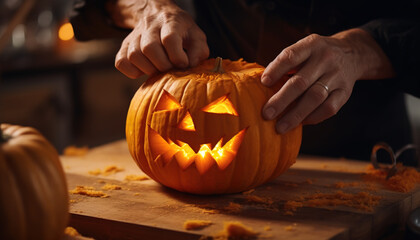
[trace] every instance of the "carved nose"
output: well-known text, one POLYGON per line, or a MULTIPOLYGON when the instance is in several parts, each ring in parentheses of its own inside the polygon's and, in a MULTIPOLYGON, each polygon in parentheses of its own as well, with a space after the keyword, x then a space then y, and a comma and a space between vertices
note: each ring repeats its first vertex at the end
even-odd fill
POLYGON ((195 126, 193 120, 189 111, 187 111, 184 117, 180 122, 178 125, 178 128, 187 131, 195 131, 195 126))

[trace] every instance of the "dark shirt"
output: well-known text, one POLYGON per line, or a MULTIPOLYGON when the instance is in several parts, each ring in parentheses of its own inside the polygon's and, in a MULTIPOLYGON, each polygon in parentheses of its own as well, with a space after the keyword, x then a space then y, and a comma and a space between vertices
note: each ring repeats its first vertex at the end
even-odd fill
MULTIPOLYGON (((301 153, 314 154, 336 157, 343 157, 366 160, 370 158, 371 149, 375 143, 382 141, 389 143, 396 150, 412 141, 412 132, 406 109, 404 91, 420 97, 420 79, 415 71, 420 53, 419 1, 336 1, 294 0, 286 1, 228 0, 210 0, 204 1, 196 0, 197 22, 207 35, 212 57, 219 56, 232 59, 243 58, 248 61, 255 61, 265 66, 278 55, 282 49, 310 34, 330 35, 351 28, 360 27, 371 33, 390 59, 399 78, 376 81, 357 81, 350 99, 335 116, 319 124, 304 127, 301 153)), ((418 164, 412 152, 405 156, 404 162, 411 165, 418 164)))
MULTIPOLYGON (((404 92, 420 97, 420 79, 415 71, 419 62, 417 59, 420 54, 420 13, 420 1, 401 0, 397 1, 386 1, 380 0, 368 1, 356 0, 348 1, 326 0, 282 0, 194 0, 194 9, 197 23, 206 34, 212 57, 218 56, 231 59, 243 58, 247 61, 257 62, 265 66, 277 56, 282 49, 310 34, 330 35, 351 28, 360 27, 369 32, 382 48, 398 74, 396 79, 357 81, 350 99, 335 116, 319 124, 311 126, 304 126, 301 153, 368 160, 374 144, 381 141, 387 142, 396 150, 413 141, 411 128, 406 110, 404 92)), ((81 3, 75 10, 72 20, 78 39, 85 39, 124 35, 129 31, 114 28, 104 13, 102 1, 95 0, 77 1, 81 3)), ((413 153, 402 155, 406 164, 418 165, 413 153)))

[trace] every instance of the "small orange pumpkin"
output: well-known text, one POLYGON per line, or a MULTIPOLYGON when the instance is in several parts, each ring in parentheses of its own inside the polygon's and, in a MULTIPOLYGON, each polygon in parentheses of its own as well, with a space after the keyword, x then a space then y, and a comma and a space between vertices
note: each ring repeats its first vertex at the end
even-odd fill
POLYGON ((68 195, 67 186, 64 173, 57 153, 53 146, 35 129, 28 127, 24 127, 6 124, 1 124, 0 139, 0 239, 41 239, 46 240, 61 239, 68 221, 68 195))
POLYGON ((153 179, 166 186, 185 192, 203 194, 233 193, 248 190, 279 176, 294 163, 299 151, 301 140, 301 126, 283 135, 275 134, 275 121, 263 121, 260 110, 275 90, 264 87, 260 82, 264 68, 256 63, 248 63, 241 60, 235 61, 208 59, 197 67, 184 71, 172 71, 149 78, 139 89, 133 98, 129 107, 126 125, 126 137, 131 155, 142 170, 153 179))

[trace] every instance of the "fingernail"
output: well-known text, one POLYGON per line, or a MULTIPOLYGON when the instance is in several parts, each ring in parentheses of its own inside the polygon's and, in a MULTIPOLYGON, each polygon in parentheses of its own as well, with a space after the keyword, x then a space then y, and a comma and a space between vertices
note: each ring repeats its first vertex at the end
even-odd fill
POLYGON ((272 79, 268 76, 264 75, 262 78, 261 82, 265 85, 270 85, 272 81, 272 79))
POLYGON ((281 134, 285 133, 288 129, 289 125, 287 123, 283 122, 279 123, 277 125, 277 131, 280 135, 281 134))
POLYGON ((274 118, 276 113, 275 109, 271 107, 267 107, 269 108, 265 109, 264 114, 268 121, 269 120, 270 120, 274 118))

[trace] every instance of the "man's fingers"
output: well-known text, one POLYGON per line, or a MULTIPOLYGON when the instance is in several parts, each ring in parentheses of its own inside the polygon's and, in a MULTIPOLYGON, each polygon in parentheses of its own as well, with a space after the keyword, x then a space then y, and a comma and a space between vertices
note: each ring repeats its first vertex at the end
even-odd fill
POLYGON ((325 67, 318 63, 316 59, 311 58, 304 67, 303 67, 296 73, 286 81, 279 91, 274 94, 268 101, 265 105, 263 109, 263 115, 266 119, 270 120, 276 118, 280 114, 291 104, 303 94, 311 87, 313 83, 319 79, 324 72, 325 67))
POLYGON ((281 117, 277 122, 276 127, 277 132, 281 134, 286 132, 294 128, 299 125, 302 121, 316 109, 323 104, 325 100, 329 97, 330 89, 335 87, 332 82, 330 78, 326 77, 322 77, 314 83, 295 103, 292 108, 286 110, 281 117))
POLYGON ((153 15, 147 15, 136 25, 131 33, 124 39, 123 46, 116 60, 116 65, 120 71, 124 71, 132 77, 138 75, 139 71, 151 75, 157 72, 165 72, 173 68, 185 68, 189 66, 194 66, 208 57, 209 53, 205 35, 188 14, 174 5, 173 8, 166 8, 162 11, 159 11, 153 15), (134 66, 138 69, 136 72, 134 66))
POLYGON ((344 93, 342 89, 338 89, 330 93, 329 97, 325 100, 323 104, 322 104, 304 119, 302 123, 305 124, 316 124, 321 122, 335 115, 339 110, 347 101, 349 97, 349 95, 344 93))
POLYGON ((182 38, 183 30, 173 26, 169 24, 165 24, 161 30, 161 40, 164 47, 171 63, 179 68, 186 68, 189 64, 188 57, 183 48, 183 40, 182 38))
POLYGON ((160 36, 160 31, 156 30, 148 31, 142 35, 140 42, 140 49, 143 54, 159 71, 164 72, 172 68, 173 66, 170 61, 161 43, 160 36))
POLYGON ((312 48, 308 46, 307 41, 305 41, 306 37, 296 43, 284 49, 266 68, 262 76, 261 80, 263 84, 267 86, 271 86, 275 84, 284 75, 291 70, 297 67, 302 63, 308 59, 311 54, 312 48))
POLYGON ((131 42, 127 52, 127 57, 131 63, 137 67, 140 70, 148 75, 152 75, 158 71, 154 66, 143 54, 140 49, 140 41, 141 35, 140 37, 135 39, 131 42))
POLYGON ((199 63, 204 60, 208 58, 209 54, 209 49, 207 43, 205 34, 197 27, 192 29, 191 29, 188 34, 186 41, 184 43, 184 48, 186 49, 189 61, 189 66, 192 67, 196 66, 199 63))
POLYGON ((115 67, 121 72, 125 75, 130 78, 135 79, 143 75, 144 73, 140 70, 128 60, 127 55, 128 49, 128 45, 126 41, 124 41, 119 51, 116 55, 115 62, 115 67))

